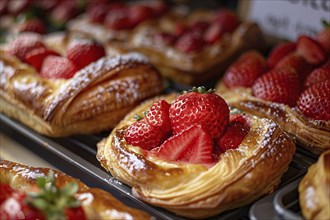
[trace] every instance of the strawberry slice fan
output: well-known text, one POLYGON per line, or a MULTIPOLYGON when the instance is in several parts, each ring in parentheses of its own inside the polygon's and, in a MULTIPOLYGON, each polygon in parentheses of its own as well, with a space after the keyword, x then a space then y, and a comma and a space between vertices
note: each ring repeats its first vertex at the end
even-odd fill
POLYGON ((294 138, 297 144, 315 154, 319 154, 330 148, 330 49, 329 45, 330 39, 330 28, 327 27, 314 38, 306 36, 299 36, 296 42, 289 42, 276 45, 267 58, 255 51, 249 51, 245 53, 227 69, 222 80, 217 83, 216 90, 227 102, 231 106, 256 116, 272 119, 294 138))
POLYGON ((280 181, 282 175, 287 170, 295 152, 295 144, 287 134, 275 123, 269 119, 256 117, 239 111, 235 109, 230 110, 224 99, 211 90, 206 90, 202 87, 195 88, 182 94, 170 94, 147 100, 131 111, 112 131, 109 137, 98 143, 97 158, 103 167, 115 177, 132 187, 133 195, 146 202, 169 210, 181 216, 198 219, 213 216, 222 212, 248 204, 266 194, 273 192, 280 181))

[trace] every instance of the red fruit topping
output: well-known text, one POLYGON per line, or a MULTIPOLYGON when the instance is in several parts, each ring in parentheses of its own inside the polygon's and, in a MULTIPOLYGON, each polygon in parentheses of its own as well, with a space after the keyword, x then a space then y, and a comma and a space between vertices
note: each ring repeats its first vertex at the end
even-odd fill
POLYGON ((298 38, 297 45, 297 53, 303 57, 307 62, 311 64, 318 65, 322 63, 326 60, 327 57, 325 49, 316 41, 313 39, 307 36, 301 36, 298 38))
POLYGON ((329 55, 330 53, 330 27, 326 27, 328 28, 325 28, 320 32, 317 34, 316 39, 321 46, 322 44, 322 47, 326 50, 329 55))
POLYGON ((78 70, 78 69, 75 64, 68 59, 64 57, 55 56, 49 55, 51 56, 47 56, 44 60, 41 68, 40 75, 43 77, 56 79, 57 78, 61 78, 68 79, 72 77, 78 70))
POLYGON ((76 1, 71 1, 63 0, 65 1, 61 1, 51 12, 51 18, 59 24, 61 25, 65 23, 76 16, 77 16, 78 12, 78 5, 76 5, 76 1))
POLYGON ((269 56, 268 55, 267 63, 270 68, 274 68, 277 63, 287 55, 295 51, 296 49, 296 43, 289 42, 287 43, 282 43, 273 48, 269 56))
POLYGON ((161 129, 153 126, 149 124, 147 120, 144 118, 143 120, 137 121, 128 127, 125 133, 125 139, 127 143, 134 146, 138 146, 144 149, 149 150, 150 150, 158 146, 164 141, 167 136, 167 134, 161 129))
POLYGON ((42 66, 43 61, 47 56, 52 55, 56 56, 60 56, 58 53, 51 50, 49 50, 43 47, 41 47, 32 50, 26 54, 25 59, 26 63, 30 64, 31 65, 38 71, 40 71, 42 66))
POLYGON ((192 34, 199 36, 197 37, 202 37, 204 33, 208 28, 209 27, 209 23, 205 21, 200 21, 196 22, 191 26, 189 31, 193 33, 192 34))
POLYGON ((65 216, 67 220, 86 220, 86 216, 85 216, 83 208, 80 206, 81 207, 74 208, 70 208, 65 210, 65 216))
POLYGON ((79 40, 75 40, 69 43, 67 50, 67 56, 77 67, 82 68, 97 60, 102 57, 106 54, 104 49, 102 45, 96 42, 90 40, 80 39, 79 40))
POLYGON ((9 0, 1 0, 0 3, 0 16, 5 15, 7 12, 7 7, 9 0))
POLYGON ((165 13, 169 10, 169 7, 165 2, 161 1, 150 1, 152 2, 148 2, 148 6, 151 7, 155 16, 159 16, 165 13))
POLYGON ((154 36, 155 41, 158 43, 158 42, 163 44, 170 45, 171 45, 176 41, 177 37, 175 35, 168 33, 163 32, 161 33, 156 33, 154 36))
POLYGON ((229 109, 226 103, 219 95, 212 93, 208 93, 201 87, 197 88, 199 89, 193 88, 193 92, 189 92, 178 97, 175 101, 171 106, 169 110, 170 118, 174 135, 177 134, 186 129, 186 128, 196 124, 201 124, 207 132, 212 138, 216 138, 220 137, 226 126, 229 120, 229 109))
POLYGON ((175 25, 174 32, 176 36, 180 36, 187 32, 188 30, 188 28, 185 24, 181 22, 177 22, 175 25))
POLYGON ((227 33, 227 32, 231 33, 232 32, 239 26, 240 22, 238 18, 232 11, 224 9, 223 9, 219 11, 215 17, 213 22, 217 22, 221 27, 221 33, 227 33))
POLYGON ((200 124, 196 124, 179 133, 173 136, 168 139, 158 148, 153 149, 150 153, 160 158, 165 160, 186 162, 196 164, 208 164, 213 162, 212 152, 213 144, 213 140, 203 128, 200 124))
POLYGON ((97 23, 103 23, 104 20, 108 12, 109 8, 108 4, 104 4, 106 3, 102 4, 93 4, 87 9, 87 13, 89 21, 97 23))
POLYGON ((298 97, 300 93, 300 84, 299 77, 296 71, 291 68, 283 68, 281 69, 273 69, 263 75, 256 80, 252 86, 252 91, 253 95, 259 98, 270 101, 280 103, 286 104, 290 106, 294 106, 298 97))
POLYGON ((44 34, 46 29, 45 25, 44 24, 41 20, 37 19, 32 19, 34 20, 27 20, 23 23, 21 23, 18 27, 19 32, 35 32, 40 34, 44 34))
POLYGON ((300 96, 297 102, 297 106, 298 108, 306 117, 318 120, 330 120, 330 80, 326 80, 326 81, 316 84, 313 85, 306 89, 300 96))
POLYGON ((250 87, 257 78, 264 73, 267 69, 267 67, 266 62, 264 58, 259 52, 255 51, 248 51, 241 56, 229 69, 225 74, 224 77, 224 82, 226 86, 230 88, 242 86, 243 87, 250 87))
POLYGON ((223 135, 219 138, 217 142, 219 147, 220 147, 221 152, 224 152, 229 149, 235 149, 238 147, 249 131, 250 127, 245 123, 243 123, 239 121, 234 121, 229 123, 223 135))
POLYGON ((15 56, 24 62, 25 62, 25 57, 28 52, 32 50, 37 48, 44 47, 44 45, 42 41, 42 39, 39 34, 31 33, 21 33, 16 39, 10 43, 9 47, 9 51, 8 51, 10 55, 14 55, 15 56))
POLYGON ((175 47, 182 52, 186 53, 191 52, 197 52, 201 50, 204 47, 205 43, 201 36, 196 35, 191 32, 188 32, 178 38, 175 44, 175 47))
POLYGON ((133 28, 136 24, 128 17, 129 12, 128 8, 124 7, 126 8, 119 8, 110 10, 107 14, 105 19, 105 23, 108 28, 116 30, 120 30, 129 29, 133 28))
POLYGON ((330 58, 329 61, 327 63, 320 67, 314 70, 306 79, 304 84, 305 88, 309 87, 315 84, 326 81, 326 80, 330 79, 330 58))
POLYGON ((169 112, 170 104, 169 104, 164 100, 160 100, 151 107, 146 114, 146 119, 149 124, 164 131, 165 133, 169 133, 171 130, 171 125, 169 116, 169 112))
POLYGON ((154 16, 154 12, 153 9, 147 6, 143 5, 142 5, 137 4, 130 7, 129 10, 128 15, 129 13, 129 18, 134 25, 136 25, 144 21, 153 17, 154 16))
POLYGON ((205 32, 203 37, 205 42, 209 43, 207 44, 212 44, 219 40, 220 39, 222 35, 222 31, 221 26, 217 23, 212 23, 205 32))
POLYGON ((305 59, 301 56, 297 54, 293 53, 291 53, 286 56, 280 61, 279 61, 275 67, 276 69, 281 68, 285 68, 290 67, 294 69, 299 75, 300 81, 303 82, 309 73, 312 71, 313 67, 311 64, 307 63, 305 59))
POLYGON ((8 12, 13 15, 17 15, 28 9, 32 2, 32 0, 11 0, 6 4, 8 4, 7 7, 8 12))

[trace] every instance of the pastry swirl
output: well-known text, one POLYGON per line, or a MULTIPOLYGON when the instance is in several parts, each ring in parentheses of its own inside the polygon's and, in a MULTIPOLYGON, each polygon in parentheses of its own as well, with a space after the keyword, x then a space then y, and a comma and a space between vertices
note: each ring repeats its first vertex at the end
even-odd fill
MULTIPOLYGON (((1 100, 0 111, 5 114, 18 120, 29 126, 38 132, 50 136, 66 136, 74 134, 86 134, 99 132, 114 127, 125 114, 141 101, 145 99, 161 92, 163 87, 162 79, 156 69, 151 66, 146 58, 140 54, 136 53, 132 53, 115 56, 104 57, 80 70, 70 79, 51 79, 40 77, 36 70, 30 66, 23 63, 16 58, 6 54, 5 50, 0 50, 0 80, 1 100)), ((64 46, 59 42, 59 51, 64 46)))
POLYGON ((228 89, 222 82, 218 83, 216 90, 222 96, 230 106, 237 108, 245 112, 261 117, 269 118, 277 123, 287 132, 294 137, 298 144, 316 154, 318 154, 330 148, 330 121, 315 120, 309 119, 296 109, 284 104, 276 103, 260 99, 253 96, 250 88, 242 88, 228 89))
MULTIPOLYGON (((105 220, 114 219, 151 219, 151 217, 146 213, 142 211, 128 207, 116 199, 106 191, 98 188, 90 188, 78 180, 59 171, 54 170, 56 185, 60 188, 71 182, 76 182, 79 187, 78 191, 75 196, 80 201, 86 217, 88 219, 107 219, 105 220)), ((29 166, 27 166, 13 162, 1 160, 0 165, 0 182, 8 184, 13 188, 24 193, 28 192, 32 189, 37 187, 37 177, 46 177, 50 169, 46 168, 36 168, 29 166)))
MULTIPOLYGON (((220 155, 219 161, 213 166, 209 168, 201 164, 193 164, 165 161, 153 156, 145 156, 141 148, 128 145, 124 138, 125 129, 134 122, 133 115, 147 110, 158 99, 152 99, 143 103, 126 116, 113 130, 109 137, 98 144, 97 157, 103 167, 121 181, 131 186, 134 196, 148 203, 165 208, 179 215, 196 219, 209 217, 225 211, 245 205, 252 202, 263 195, 271 193, 280 182, 281 175, 286 171, 295 151, 295 145, 277 124, 268 119, 262 119, 255 117, 250 117, 251 129, 237 149, 227 151, 220 155)), ((174 93, 161 98, 170 103, 177 97, 174 93)))

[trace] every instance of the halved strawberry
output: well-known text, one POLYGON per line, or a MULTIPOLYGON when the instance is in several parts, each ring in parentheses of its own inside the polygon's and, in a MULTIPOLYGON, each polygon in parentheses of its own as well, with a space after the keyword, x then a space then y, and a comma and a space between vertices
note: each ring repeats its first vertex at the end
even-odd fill
POLYGON ((146 119, 149 124, 164 131, 165 133, 169 133, 171 130, 171 125, 169 116, 169 112, 170 104, 168 104, 165 100, 161 100, 151 106, 150 108, 147 112, 146 115, 146 119))
POLYGON ((204 47, 205 43, 202 37, 203 36, 196 35, 191 32, 186 32, 186 33, 179 37, 176 42, 175 45, 176 48, 182 52, 188 53, 191 52, 197 52, 201 50, 204 47))
POLYGON ((252 86, 252 91, 253 95, 259 98, 270 101, 279 103, 283 103, 292 106, 294 106, 299 95, 301 90, 299 77, 296 71, 291 68, 283 68, 279 69, 273 69, 263 75, 256 80, 252 86))
POLYGON ((147 120, 144 118, 143 120, 137 121, 128 127, 125 133, 125 139, 127 143, 131 145, 140 147, 146 150, 150 150, 158 146, 164 141, 167 136, 167 134, 161 129, 157 127, 155 127, 149 124, 147 120))
POLYGON ((78 70, 74 63, 73 63, 68 59, 64 57, 62 57, 50 55, 45 58, 42 65, 41 69, 40 74, 42 77, 55 79, 58 78, 70 79, 78 70))
POLYGON ((216 138, 220 137, 226 126, 229 120, 229 110, 228 106, 221 96, 216 94, 212 91, 207 91, 202 87, 197 88, 193 88, 192 91, 179 96, 171 105, 169 110, 169 114, 173 131, 174 134, 178 134, 186 128, 196 124, 201 124, 207 132, 212 138, 216 138))
POLYGON ((327 56, 325 49, 315 40, 307 36, 301 36, 298 38, 297 45, 297 53, 303 57, 307 62, 311 64, 318 65, 322 63, 326 60, 327 56))
POLYGON ((300 96, 297 102, 297 107, 306 117, 318 120, 330 120, 330 80, 326 80, 326 81, 319 83, 313 85, 306 89, 300 96))
POLYGON ((176 41, 177 37, 174 35, 170 33, 162 32, 158 33, 155 33, 153 36, 155 40, 156 43, 166 44, 167 45, 171 45, 176 41))
POLYGON ((135 25, 136 25, 144 21, 153 17, 154 16, 154 12, 152 8, 146 5, 138 4, 134 5, 131 5, 133 6, 129 7, 128 15, 131 22, 135 25))
POLYGON ((304 84, 305 88, 309 87, 315 84, 326 81, 326 80, 330 79, 330 58, 327 63, 326 63, 320 67, 311 72, 309 76, 306 79, 304 84))
POLYGON ((152 150, 150 154, 158 157, 165 160, 186 162, 196 164, 208 164, 213 162, 212 152, 213 144, 213 140, 203 128, 200 124, 196 124, 179 133, 173 136, 168 139, 159 147, 152 150))
POLYGON ((44 34, 46 31, 46 29, 45 25, 42 20, 38 19, 30 19, 32 20, 27 20, 20 24, 19 24, 18 28, 19 32, 35 32, 40 34, 44 34))
POLYGON ((28 33, 23 33, 18 36, 15 40, 10 43, 8 53, 11 55, 15 56, 21 60, 21 61, 25 62, 25 57, 27 53, 34 49, 38 48, 45 47, 39 34, 27 32, 28 33))
POLYGON ((239 121, 233 121, 228 124, 228 125, 223 135, 218 139, 217 143, 220 148, 221 152, 224 152, 229 149, 235 149, 238 147, 249 131, 250 128, 247 123, 243 123, 239 121))
POLYGON ((109 5, 105 3, 101 4, 101 3, 99 4, 95 4, 89 5, 91 6, 87 8, 87 14, 89 21, 99 23, 103 23, 104 20, 106 16, 109 9, 109 5))
POLYGON ((64 0, 66 1, 60 1, 51 12, 50 16, 55 25, 60 26, 64 25, 67 22, 71 19, 75 17, 79 12, 79 10, 78 5, 76 1, 70 1, 64 0))
POLYGON ((224 9, 221 9, 217 14, 215 17, 213 22, 217 22, 221 27, 221 33, 225 33, 229 32, 230 33, 232 32, 239 26, 240 22, 238 18, 232 11, 224 9))
POLYGON ((108 12, 105 18, 105 23, 106 27, 111 28, 109 29, 120 30, 129 29, 133 28, 136 24, 129 18, 129 11, 127 7, 123 8, 113 9, 108 12))
POLYGON ((48 48, 40 47, 42 48, 37 48, 32 50, 27 53, 25 57, 26 63, 30 64, 31 65, 38 71, 40 71, 42 66, 43 61, 47 56, 52 55, 56 56, 60 56, 61 55, 56 52, 51 50, 46 49, 48 48))
POLYGON ((67 48, 67 56, 77 67, 82 68, 97 60, 102 57, 106 54, 103 46, 100 44, 91 40, 83 39, 77 39, 70 42, 67 48))
POLYGON ((230 88, 242 86, 243 87, 250 87, 255 80, 257 78, 261 75, 267 70, 267 66, 266 62, 264 58, 259 52, 255 51, 249 51, 245 53, 232 65, 229 68, 226 72, 223 78, 225 85, 230 88))
POLYGON ((9 13, 13 15, 17 15, 28 9, 32 2, 32 0, 12 0, 8 2, 7 9, 9 13))
POLYGON ((322 46, 327 52, 329 55, 330 53, 330 25, 328 22, 326 25, 325 23, 325 28, 317 34, 316 39, 322 46))
POLYGON ((309 73, 313 70, 313 66, 311 64, 307 63, 305 59, 301 56, 297 54, 294 51, 286 56, 276 64, 275 68, 278 69, 290 67, 294 69, 299 75, 300 81, 303 82, 309 73))
POLYGON ((189 31, 194 35, 202 38, 205 31, 206 31, 210 24, 208 23, 210 22, 202 21, 198 21, 196 22, 189 27, 189 31))
POLYGON ((208 43, 208 44, 212 44, 219 40, 220 39, 222 35, 222 31, 221 26, 217 23, 212 23, 205 32, 203 36, 204 41, 208 43))
POLYGON ((282 43, 273 48, 269 56, 268 55, 267 63, 270 68, 276 67, 275 66, 276 64, 287 55, 290 53, 294 52, 296 49, 296 43, 290 42, 286 42, 288 43, 282 43))

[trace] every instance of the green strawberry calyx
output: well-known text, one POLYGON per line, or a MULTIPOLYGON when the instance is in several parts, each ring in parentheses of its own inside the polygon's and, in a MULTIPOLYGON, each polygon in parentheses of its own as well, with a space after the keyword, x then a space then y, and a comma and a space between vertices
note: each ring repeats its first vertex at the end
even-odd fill
POLYGON ((192 89, 187 91, 182 91, 182 94, 185 94, 191 92, 197 92, 201 94, 207 94, 214 93, 215 91, 215 89, 208 89, 208 90, 203 86, 197 87, 193 86, 195 87, 192 87, 192 89))

